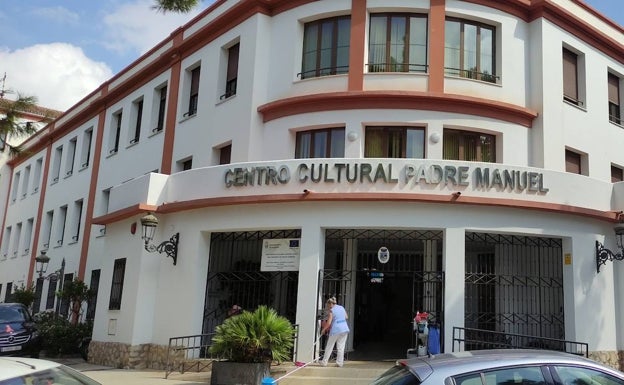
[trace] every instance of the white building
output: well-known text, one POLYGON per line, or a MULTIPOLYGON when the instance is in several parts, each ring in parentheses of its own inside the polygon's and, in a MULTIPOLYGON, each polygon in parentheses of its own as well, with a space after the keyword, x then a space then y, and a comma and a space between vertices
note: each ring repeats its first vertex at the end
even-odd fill
MULTIPOLYGON (((220 0, 26 142, 30 155, 11 162, 13 179, 42 164, 42 174, 30 173, 33 194, 14 202, 8 199, 0 247, 0 298, 4 298, 8 282, 36 281, 34 258, 46 249, 52 272, 66 259, 65 279, 80 278, 98 290, 97 301, 84 311, 95 319, 91 352, 93 362, 129 366, 160 366, 170 337, 211 333, 234 302, 248 309, 267 303, 299 326, 297 360, 312 359, 318 334, 317 314, 327 296, 335 294, 350 314, 352 358, 401 358, 414 343, 411 321, 417 311, 426 311, 441 327, 443 351, 454 349, 454 326, 588 343, 590 353, 617 366, 617 352, 624 350, 622 278, 624 265, 618 261, 597 264, 597 242, 618 253, 614 231, 624 209, 624 134, 621 118, 624 71, 624 30, 579 0, 269 0, 220 0), (149 253, 142 240, 140 218, 151 211, 160 221, 151 244, 178 240, 176 261, 165 253, 149 253), (32 223, 33 233, 27 246, 16 229, 32 223), (30 250, 27 255, 10 256, 14 248, 30 250)), ((39 310, 55 306, 49 281, 38 281, 39 310)))

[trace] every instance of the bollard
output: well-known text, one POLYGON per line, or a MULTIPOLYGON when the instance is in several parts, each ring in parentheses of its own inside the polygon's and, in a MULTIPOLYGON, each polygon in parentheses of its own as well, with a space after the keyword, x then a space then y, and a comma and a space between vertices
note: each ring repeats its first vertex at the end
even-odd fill
POLYGON ((261 384, 264 385, 270 385, 277 384, 273 378, 271 377, 264 377, 262 380, 261 384))

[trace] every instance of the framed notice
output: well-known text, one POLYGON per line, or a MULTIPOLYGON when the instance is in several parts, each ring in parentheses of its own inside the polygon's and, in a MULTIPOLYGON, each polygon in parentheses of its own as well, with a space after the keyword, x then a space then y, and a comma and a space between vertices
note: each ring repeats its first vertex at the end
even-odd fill
POLYGON ((300 239, 263 239, 261 264, 260 271, 298 271, 299 266, 300 248, 300 239))

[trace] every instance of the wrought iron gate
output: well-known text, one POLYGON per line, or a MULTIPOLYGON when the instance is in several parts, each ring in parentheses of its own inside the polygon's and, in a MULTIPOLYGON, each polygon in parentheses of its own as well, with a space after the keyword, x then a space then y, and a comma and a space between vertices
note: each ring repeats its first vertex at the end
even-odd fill
POLYGON ((263 239, 300 238, 300 230, 273 230, 270 231, 213 233, 211 237, 209 269, 207 279, 202 332, 206 334, 213 333, 217 325, 221 324, 227 315, 227 311, 232 305, 236 304, 248 310, 252 310, 261 305, 266 305, 272 308, 295 324, 298 278, 298 271, 260 271, 263 239))
POLYGON ((562 268, 562 243, 560 239, 480 233, 466 233, 465 310, 465 327, 514 334, 518 334, 557 339, 564 339, 563 285, 562 268))

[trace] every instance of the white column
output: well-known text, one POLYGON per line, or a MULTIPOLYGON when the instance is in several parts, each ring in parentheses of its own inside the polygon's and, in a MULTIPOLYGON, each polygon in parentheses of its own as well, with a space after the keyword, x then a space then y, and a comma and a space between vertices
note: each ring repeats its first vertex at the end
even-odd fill
MULTIPOLYGON (((301 247, 300 252, 296 322, 299 328, 298 337, 297 355, 295 358, 297 361, 308 362, 313 360, 314 350, 314 344, 316 340, 317 306, 318 285, 319 271, 322 267, 322 259, 324 255, 324 241, 323 232, 317 224, 305 226, 301 229, 301 247)), ((320 306, 324 306, 321 302, 320 306)))
POLYGON ((444 352, 448 353, 452 352, 453 346, 453 327, 464 327, 465 313, 465 229, 461 228, 447 228, 444 233, 443 260, 443 269, 445 273, 444 317, 444 352))

